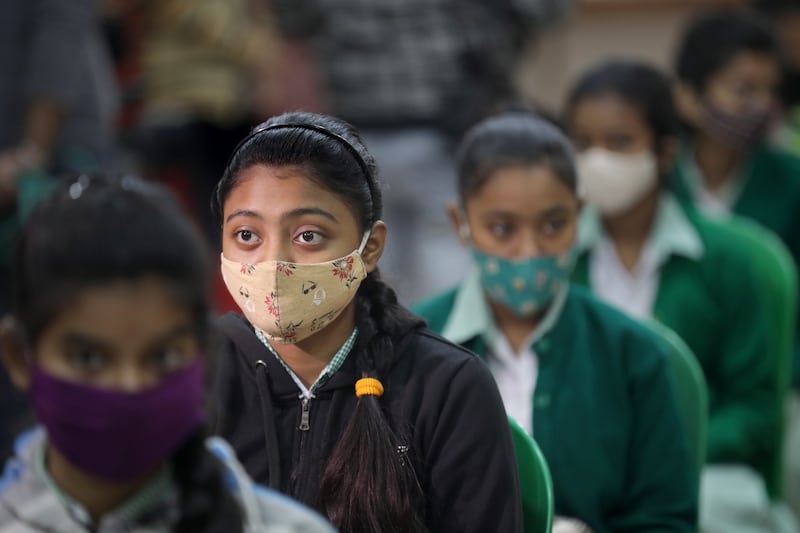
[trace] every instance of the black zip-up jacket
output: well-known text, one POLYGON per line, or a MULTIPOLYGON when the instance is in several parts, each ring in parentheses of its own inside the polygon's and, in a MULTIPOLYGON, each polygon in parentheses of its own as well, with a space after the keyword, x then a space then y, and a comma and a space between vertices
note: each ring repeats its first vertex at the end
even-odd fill
MULTIPOLYGON (((387 376, 381 376, 385 391, 380 401, 396 434, 406 436, 398 444, 398 460, 410 460, 426 496, 425 509, 420 510, 431 532, 522 532, 521 505, 514 451, 504 407, 491 373, 478 357, 421 327, 413 327, 395 340, 396 355, 387 376)), ((315 397, 304 406, 296 383, 266 347, 261 344, 246 318, 230 312, 218 321, 226 343, 217 363, 214 389, 215 417, 213 427, 233 445, 243 465, 256 482, 274 487, 323 512, 318 503, 320 481, 327 461, 355 408, 355 357, 349 356, 339 370, 315 391, 315 397)))

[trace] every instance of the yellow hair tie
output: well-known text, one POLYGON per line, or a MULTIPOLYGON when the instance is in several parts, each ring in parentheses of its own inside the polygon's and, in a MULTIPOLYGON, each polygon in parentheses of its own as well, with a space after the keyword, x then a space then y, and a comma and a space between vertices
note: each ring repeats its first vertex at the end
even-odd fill
POLYGON ((383 385, 378 379, 372 378, 360 378, 355 385, 356 396, 359 397, 366 395, 373 395, 378 397, 382 396, 384 389, 383 385))

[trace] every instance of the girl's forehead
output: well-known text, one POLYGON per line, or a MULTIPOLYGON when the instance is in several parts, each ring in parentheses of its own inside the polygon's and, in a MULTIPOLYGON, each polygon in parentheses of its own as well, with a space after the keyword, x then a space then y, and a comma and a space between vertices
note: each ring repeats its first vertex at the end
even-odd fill
POLYGON ((358 213, 354 206, 348 203, 345 197, 325 187, 316 180, 312 179, 303 169, 296 167, 277 167, 261 165, 256 165, 242 170, 237 182, 226 198, 223 207, 223 223, 227 223, 237 213, 246 212, 266 220, 272 220, 284 217, 290 213, 312 209, 320 209, 331 213, 339 221, 358 220, 358 213))
POLYGON ((521 207, 533 209, 542 202, 547 202, 554 199, 574 198, 574 194, 566 183, 556 173, 548 164, 537 164, 536 165, 507 167, 498 169, 488 176, 482 186, 467 199, 467 205, 471 204, 477 207, 489 207, 501 205, 516 205, 521 207))
POLYGON ((232 202, 239 202, 251 200, 267 200, 270 204, 281 205, 301 199, 310 199, 334 203, 345 203, 338 195, 310 177, 303 169, 296 167, 277 167, 261 165, 255 165, 242 170, 238 180, 225 201, 226 208, 232 202))
POLYGON ((53 318, 43 332, 43 336, 78 333, 84 336, 107 340, 111 343, 123 344, 157 338, 179 325, 188 324, 192 319, 192 311, 187 304, 180 301, 171 289, 170 282, 156 277, 147 277, 142 279, 113 281, 84 288, 75 294, 70 304, 53 318))

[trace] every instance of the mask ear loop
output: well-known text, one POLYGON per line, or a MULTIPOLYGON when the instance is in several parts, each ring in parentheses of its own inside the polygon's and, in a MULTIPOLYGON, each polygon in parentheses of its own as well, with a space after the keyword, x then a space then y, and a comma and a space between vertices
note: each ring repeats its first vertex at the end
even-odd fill
POLYGON ((356 251, 357 251, 360 256, 362 254, 366 244, 371 234, 371 229, 366 231, 365 231, 360 244, 356 251))

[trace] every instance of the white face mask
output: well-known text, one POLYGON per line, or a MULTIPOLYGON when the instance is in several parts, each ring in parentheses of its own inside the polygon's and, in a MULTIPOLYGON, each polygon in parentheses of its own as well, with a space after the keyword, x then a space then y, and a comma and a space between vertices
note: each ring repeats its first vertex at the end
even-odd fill
POLYGON ((250 264, 231 261, 221 255, 221 266, 223 279, 230 293, 252 325, 264 332, 268 339, 280 344, 291 344, 299 342, 323 329, 339 316, 352 300, 361 283, 368 276, 361 254, 371 232, 366 232, 358 249, 343 257, 321 263, 307 264, 278 261, 272 261, 250 264))
POLYGON ((653 152, 645 151, 634 154, 622 154, 599 148, 592 148, 577 155, 577 165, 579 184, 579 189, 588 203, 595 206, 604 216, 615 216, 630 210, 656 186, 658 179, 658 164, 653 152))

